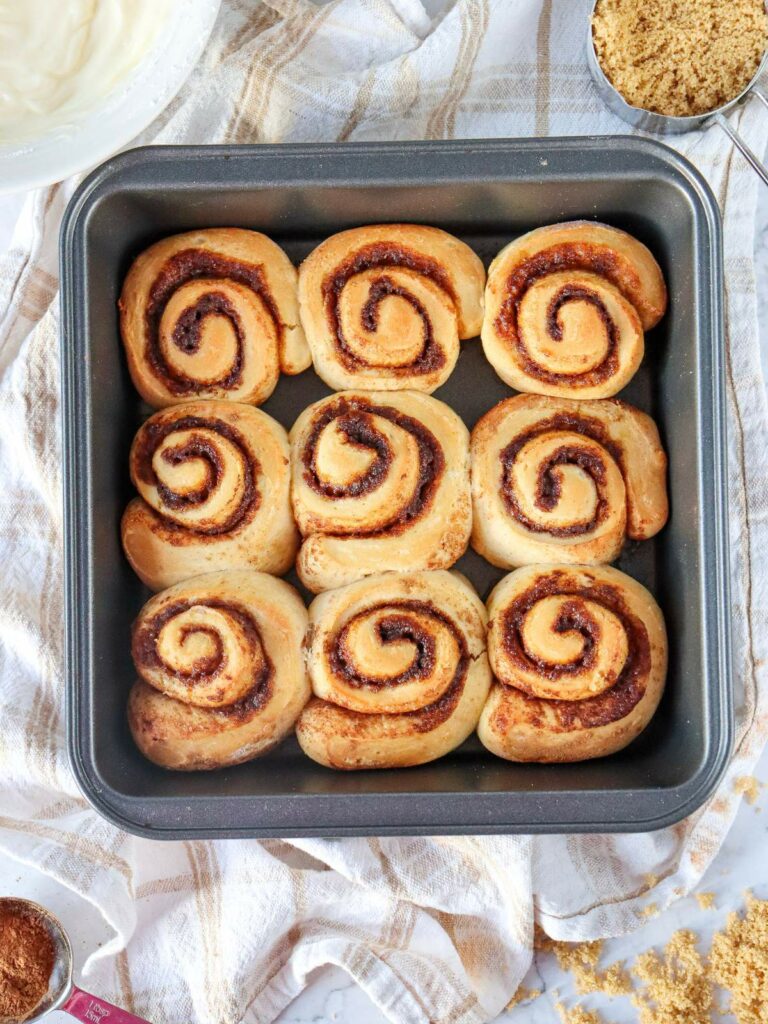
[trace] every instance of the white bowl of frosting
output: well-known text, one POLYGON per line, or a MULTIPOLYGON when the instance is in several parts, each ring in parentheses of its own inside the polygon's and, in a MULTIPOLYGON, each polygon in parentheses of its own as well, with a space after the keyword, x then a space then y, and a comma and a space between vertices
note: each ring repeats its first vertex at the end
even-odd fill
POLYGON ((184 83, 206 46, 221 0, 36 0, 0 3, 0 193, 46 185, 89 168, 126 145, 160 114, 184 83))

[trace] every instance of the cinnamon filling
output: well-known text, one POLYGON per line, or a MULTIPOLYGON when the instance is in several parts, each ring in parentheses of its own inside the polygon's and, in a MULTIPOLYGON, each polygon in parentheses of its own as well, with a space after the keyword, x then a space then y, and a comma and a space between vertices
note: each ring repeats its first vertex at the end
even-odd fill
POLYGON ((201 459, 206 465, 206 478, 204 484, 196 490, 178 494, 170 489, 159 480, 152 463, 153 455, 164 439, 173 433, 198 429, 205 432, 218 434, 235 446, 242 457, 244 467, 243 494, 237 508, 220 524, 204 527, 194 525, 184 526, 169 522, 152 509, 167 528, 214 536, 232 532, 252 519, 261 502, 261 497, 256 484, 261 468, 258 460, 238 431, 222 420, 195 416, 186 416, 175 420, 159 421, 147 421, 140 430, 132 454, 132 469, 137 480, 156 488, 164 505, 174 511, 204 504, 215 490, 223 472, 223 463, 215 445, 205 434, 195 435, 184 443, 163 452, 163 459, 171 465, 177 465, 191 459, 201 459))
POLYGON ((236 339, 236 356, 230 369, 219 379, 189 379, 167 363, 162 352, 159 339, 160 324, 165 309, 175 290, 193 279, 208 278, 239 283, 259 296, 275 326, 279 341, 282 337, 283 326, 276 303, 271 295, 261 267, 201 249, 188 249, 177 253, 168 259, 152 284, 145 313, 146 356, 155 376, 175 395, 193 394, 213 386, 231 391, 242 383, 245 336, 241 320, 236 308, 222 293, 211 292, 186 309, 177 321, 172 334, 172 341, 181 351, 189 354, 198 350, 204 318, 211 315, 225 316, 231 323, 236 339))
MULTIPOLYGON (((185 642, 189 635, 203 633, 214 639, 215 652, 207 657, 198 659, 192 667, 185 671, 169 668, 160 656, 157 647, 160 634, 164 626, 172 619, 200 602, 189 600, 180 600, 168 604, 154 616, 136 619, 132 632, 131 653, 137 672, 150 686, 149 672, 160 671, 184 682, 192 690, 195 685, 215 677, 225 663, 223 642, 215 629, 203 625, 187 626, 181 632, 181 644, 185 642)), ((230 602, 218 599, 204 599, 204 607, 222 611, 237 621, 246 638, 251 655, 257 666, 249 691, 237 701, 223 708, 208 709, 210 713, 239 718, 249 715, 263 707, 270 698, 273 687, 274 668, 262 644, 260 630, 249 611, 230 602)))
MULTIPOLYGON (((360 248, 338 267, 323 283, 322 289, 328 321, 336 341, 339 357, 346 368, 351 370, 378 365, 364 360, 350 349, 344 336, 339 308, 341 294, 348 281, 364 271, 392 268, 404 268, 412 270, 436 283, 456 304, 457 300, 449 275, 437 262, 404 247, 388 242, 377 242, 360 248)), ((398 296, 409 303, 423 322, 423 337, 421 349, 417 358, 407 365, 395 367, 387 366, 387 371, 396 375, 426 374, 442 367, 445 363, 445 354, 435 339, 428 311, 417 298, 384 274, 373 283, 367 300, 361 311, 361 325, 366 331, 375 332, 378 326, 378 309, 383 299, 389 296, 398 296)))
POLYGON ((539 580, 510 604, 502 616, 502 645, 511 664, 540 673, 546 679, 555 680, 590 667, 594 662, 596 649, 601 640, 601 629, 582 602, 590 601, 607 608, 619 619, 627 636, 628 656, 614 686, 602 693, 583 700, 542 699, 518 690, 520 696, 534 707, 546 708, 555 715, 561 728, 595 728, 621 719, 627 715, 643 697, 651 664, 650 642, 645 625, 628 607, 617 587, 604 583, 595 583, 588 587, 575 587, 566 573, 554 572, 539 580), (557 633, 575 630, 585 639, 579 658, 564 664, 550 664, 530 655, 525 645, 523 629, 526 616, 539 601, 551 595, 566 596, 572 599, 566 603, 554 627, 557 633))
MULTIPOLYGON (((354 656, 348 645, 349 632, 357 621, 374 613, 376 608, 368 608, 354 615, 335 636, 329 636, 326 643, 326 657, 332 672, 348 686, 375 691, 422 679, 427 679, 435 667, 435 640, 421 622, 409 618, 408 611, 434 620, 451 633, 460 652, 453 678, 443 693, 437 700, 421 709, 396 714, 411 719, 413 727, 417 732, 427 732, 437 727, 449 717, 460 698, 471 661, 464 636, 452 620, 429 602, 414 600, 386 601, 386 608, 396 609, 399 614, 383 616, 378 627, 379 636, 384 644, 406 639, 413 643, 416 652, 409 666, 397 676, 385 678, 363 674, 355 667, 354 656)), ((349 715, 365 717, 365 712, 347 711, 349 715)))
POLYGON ((546 330, 554 341, 562 341, 562 327, 558 317, 563 305, 570 301, 584 301, 590 303, 597 311, 606 329, 608 340, 606 355, 598 365, 583 373, 569 373, 548 370, 537 363, 531 355, 520 332, 519 323, 520 306, 529 287, 536 281, 550 274, 567 270, 585 271, 603 276, 622 291, 626 293, 625 268, 621 260, 607 247, 583 243, 569 242, 540 252, 521 262, 510 274, 505 283, 505 295, 495 322, 495 328, 516 352, 522 366, 526 373, 544 383, 557 384, 565 382, 578 386, 591 387, 604 382, 614 375, 618 367, 618 330, 599 295, 583 286, 565 286, 551 299, 547 313, 546 330))
POLYGON ((419 469, 415 488, 409 500, 386 524, 372 532, 362 530, 344 534, 349 537, 379 536, 403 531, 415 519, 428 511, 445 468, 445 458, 439 441, 423 424, 391 407, 375 405, 362 398, 340 398, 324 409, 315 421, 302 453, 305 481, 315 492, 329 498, 356 497, 372 492, 382 484, 394 461, 394 453, 388 440, 376 427, 375 417, 386 419, 411 435, 416 440, 419 456, 419 469), (350 444, 375 452, 375 457, 366 472, 343 486, 329 484, 321 478, 316 464, 317 446, 322 432, 334 421, 350 444))
POLYGON ((577 536, 593 532, 605 519, 609 510, 608 501, 604 493, 606 476, 604 462, 591 450, 581 449, 574 445, 563 445, 539 465, 536 486, 536 506, 544 511, 552 511, 558 504, 561 494, 561 485, 553 470, 557 466, 569 464, 578 466, 593 479, 598 496, 595 512, 590 520, 566 526, 545 525, 530 519, 521 508, 513 487, 511 469, 519 453, 528 442, 546 433, 563 431, 578 432, 599 444, 616 463, 625 476, 623 454, 620 446, 612 440, 604 427, 596 418, 570 413, 560 413, 540 422, 511 441, 499 454, 501 465, 500 492, 505 505, 511 516, 529 531, 564 537, 577 536))

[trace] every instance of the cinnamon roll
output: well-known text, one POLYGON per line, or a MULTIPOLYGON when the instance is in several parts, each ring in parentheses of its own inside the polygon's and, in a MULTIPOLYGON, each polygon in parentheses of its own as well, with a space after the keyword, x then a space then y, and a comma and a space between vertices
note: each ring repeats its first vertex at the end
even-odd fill
POLYGON ((121 331, 133 383, 145 401, 156 408, 198 399, 222 399, 255 404, 262 404, 275 389, 280 373, 298 374, 312 363, 299 321, 296 272, 285 253, 271 240, 258 232, 231 228, 194 231, 166 238, 140 254, 129 270, 119 302, 121 331))
POLYGON ((122 520, 122 541, 127 558, 141 580, 155 591, 214 569, 247 567, 281 575, 291 567, 298 547, 298 533, 290 511, 290 469, 288 440, 285 430, 267 414, 250 406, 226 402, 204 401, 169 408, 153 415, 139 428, 130 453, 130 476, 140 496, 129 503, 122 520))
POLYGON ((473 512, 472 547, 495 566, 510 568, 535 562, 603 563, 615 560, 627 536, 634 540, 650 539, 667 521, 666 458, 655 424, 648 415, 617 399, 583 402, 531 395, 518 395, 497 404, 475 425, 471 441, 473 512))
POLYGON ((297 739, 307 755, 325 766, 341 769, 388 768, 417 765, 439 758, 462 743, 474 731, 492 680, 485 651, 485 608, 464 577, 454 572, 385 573, 321 595, 311 605, 307 648, 313 696, 297 722, 297 739))
POLYGON ((644 332, 654 326, 666 312, 667 294, 661 270, 648 248, 628 234, 606 225, 581 220, 539 228, 508 244, 489 266, 482 334, 484 352, 501 379, 518 391, 584 399, 611 397, 627 384, 639 366, 644 353, 644 332))
POLYGON ((162 767, 186 771, 218 768, 238 764, 266 753, 289 733, 311 693, 303 659, 302 648, 308 614, 297 592, 288 583, 257 571, 230 570, 203 575, 179 584, 153 597, 143 608, 133 627, 132 655, 140 680, 131 688, 128 704, 128 721, 135 741, 145 757, 162 767))
POLYGON ((602 756, 621 750, 647 726, 661 698, 667 667, 667 641, 663 615, 650 593, 635 580, 614 568, 558 565, 523 567, 504 578, 491 593, 488 603, 488 655, 496 680, 481 716, 477 735, 490 751, 507 760, 547 762, 578 761, 602 756))
POLYGON ((314 592, 340 586, 383 569, 433 569, 450 567, 466 550, 471 527, 468 431, 457 415, 441 401, 416 392, 381 393, 347 391, 327 397, 304 410, 291 431, 293 509, 303 540, 296 567, 304 585, 314 592))
POLYGON ((476 336, 480 330, 485 273, 481 261, 467 245, 440 229, 408 224, 391 224, 356 228, 336 234, 317 247, 302 264, 299 271, 299 294, 301 317, 317 374, 333 389, 365 388, 379 390, 413 389, 430 393, 447 380, 457 362, 460 340, 476 336))

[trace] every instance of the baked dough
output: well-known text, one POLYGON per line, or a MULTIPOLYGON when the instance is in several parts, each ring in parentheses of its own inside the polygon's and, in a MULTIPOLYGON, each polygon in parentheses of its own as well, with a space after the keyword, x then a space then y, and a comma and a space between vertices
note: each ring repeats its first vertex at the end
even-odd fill
POLYGON ((505 569, 536 562, 600 563, 615 560, 627 537, 637 541, 654 536, 667 522, 666 457, 655 425, 648 415, 617 399, 583 402, 533 395, 518 395, 498 403, 476 425, 472 433, 473 548, 493 564, 505 569))
POLYGON ((499 253, 488 270, 482 338, 485 354, 503 381, 518 391, 582 399, 605 398, 616 394, 633 376, 644 355, 644 333, 660 320, 666 308, 667 294, 661 270, 648 248, 627 233, 606 225, 583 220, 537 228, 512 242, 499 253))
POLYGON ((128 561, 145 584, 156 591, 193 576, 223 568, 251 568, 281 575, 292 566, 300 539, 289 507, 290 471, 288 438, 284 429, 267 414, 251 406, 227 402, 203 401, 170 407, 155 414, 142 425, 133 442, 130 457, 131 478, 140 496, 129 503, 122 520, 122 541, 128 561))
POLYGON ((390 768, 417 765, 439 758, 462 743, 474 730, 490 687, 490 672, 485 651, 485 609, 466 579, 453 571, 385 573, 318 596, 311 605, 307 655, 314 695, 297 722, 297 737, 303 750, 315 761, 336 769, 390 768))
POLYGON ((302 322, 317 374, 333 389, 416 390, 431 393, 449 377, 459 356, 459 340, 477 336, 481 325, 485 272, 481 261, 467 245, 441 229, 409 224, 389 224, 356 228, 339 233, 322 242, 303 262, 299 271, 299 297, 302 322))
POLYGON ((577 761, 604 756, 622 749, 647 726, 661 698, 667 669, 667 637, 662 613, 650 593, 634 579, 611 567, 555 566, 526 566, 505 577, 491 593, 488 603, 488 655, 496 680, 482 713, 477 733, 485 746, 497 756, 514 761, 554 762, 577 761))
POLYGON ((198 399, 221 399, 256 404, 264 403, 276 386, 280 373, 297 374, 311 365, 311 357, 299 323, 296 270, 284 252, 265 235, 244 229, 220 228, 188 232, 163 239, 140 254, 129 269, 119 302, 121 331, 133 384, 147 403, 157 408, 198 399))
POLYGON ((140 751, 150 760, 162 767, 185 771, 213 769, 244 762, 268 752, 289 733, 311 693, 301 650, 307 623, 307 612, 297 592, 287 583, 266 574, 245 570, 211 573, 183 582, 153 597, 140 612, 133 629, 132 654, 140 679, 131 690, 128 705, 129 726, 140 751))
POLYGON ((313 593, 340 586, 384 569, 409 570, 448 568, 466 551, 471 528, 471 507, 469 473, 469 434, 464 424, 448 405, 418 392, 378 392, 347 391, 325 398, 304 410, 291 431, 293 509, 303 540, 296 567, 302 581, 313 593))

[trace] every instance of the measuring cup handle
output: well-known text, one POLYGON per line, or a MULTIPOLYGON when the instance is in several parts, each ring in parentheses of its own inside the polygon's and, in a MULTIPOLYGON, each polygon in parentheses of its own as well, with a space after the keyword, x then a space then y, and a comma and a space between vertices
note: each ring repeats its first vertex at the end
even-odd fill
POLYGON ((150 1024, 144 1018, 140 1018, 125 1010, 117 1007, 74 986, 72 991, 60 1009, 78 1020, 87 1024, 143 1024, 150 1024))
MULTIPOLYGON (((715 115, 715 121, 729 136, 746 160, 759 176, 764 183, 768 185, 768 170, 732 126, 722 112, 715 115)), ((765 97, 757 90, 752 91, 759 96, 762 101, 768 105, 765 97)))

